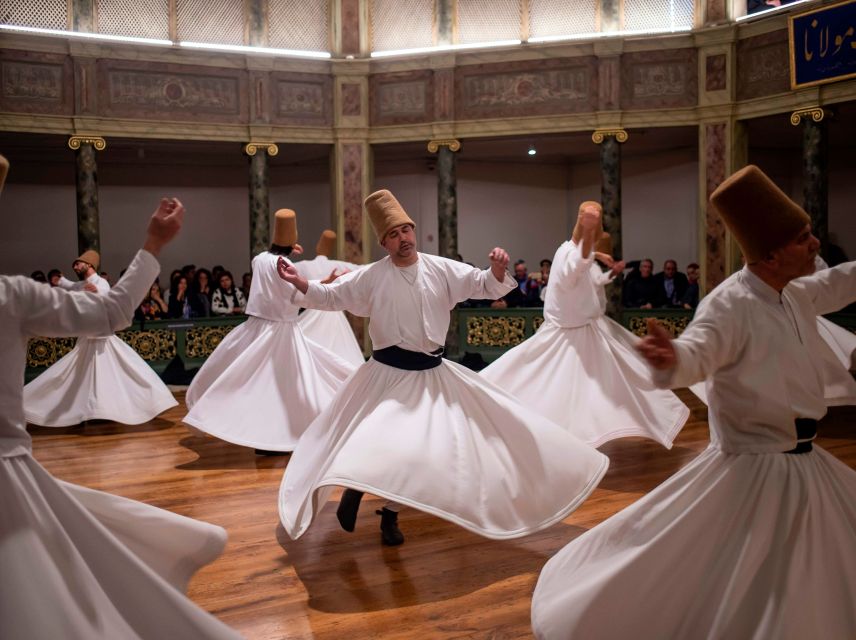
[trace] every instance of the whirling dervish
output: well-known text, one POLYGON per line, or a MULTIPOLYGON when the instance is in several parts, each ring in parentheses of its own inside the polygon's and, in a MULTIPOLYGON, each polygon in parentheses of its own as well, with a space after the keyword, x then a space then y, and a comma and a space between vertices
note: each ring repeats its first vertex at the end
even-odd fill
MULTIPOLYGON (((0 637, 12 639, 62 638, 69 640, 196 638, 235 640, 240 636, 182 594, 195 570, 217 558, 226 544, 225 530, 135 501, 57 480, 35 460, 24 417, 22 389, 27 340, 33 336, 99 336, 129 326, 136 308, 160 270, 156 257, 181 227, 184 208, 177 200, 163 200, 151 219, 145 243, 113 290, 99 296, 53 288, 23 277, 0 276, 0 352, 3 358, 0 424, 0 565, 3 574, 0 589, 0 637)), ((8 162, 0 155, 0 191, 8 169, 8 162)))
MULTIPOLYGON (((126 424, 140 424, 148 421, 177 404, 171 392, 150 366, 128 345, 110 331, 102 336, 80 336, 73 349, 24 387, 24 408, 27 421, 32 424, 50 427, 66 427, 97 419, 109 420, 126 424)), ((87 250, 74 261, 72 267, 81 281, 75 283, 63 277, 57 286, 68 291, 82 291, 89 295, 105 295, 110 289, 109 283, 97 274, 100 256, 95 250, 87 250)))
POLYGON ((291 287, 277 276, 277 261, 289 255, 298 238, 296 215, 292 210, 282 209, 276 212, 273 242, 269 250, 261 253, 253 259, 253 277, 246 311, 248 319, 229 333, 217 347, 194 378, 187 392, 186 401, 189 412, 182 421, 204 432, 232 443, 257 449, 259 453, 292 451, 306 428, 331 401, 354 369, 352 365, 304 336, 297 320, 299 307, 290 301, 291 287))
POLYGON ((506 353, 482 371, 481 375, 511 393, 537 387, 537 410, 588 444, 596 447, 616 438, 635 436, 650 438, 669 448, 689 416, 689 410, 671 391, 656 389, 646 364, 635 350, 638 338, 605 315, 606 299, 604 288, 625 267, 623 262, 612 262, 610 238, 602 230, 602 210, 599 203, 589 201, 581 203, 571 239, 561 244, 554 257, 544 305, 544 322, 535 335, 506 353), (596 254, 612 266, 605 274, 595 261, 596 254))
MULTIPOLYGON (((306 309, 299 315, 298 322, 305 336, 336 354, 355 366, 362 365, 365 359, 349 322, 343 311, 323 311, 312 309, 306 309)), ((308 280, 323 280, 334 274, 340 275, 358 269, 360 265, 328 258, 335 252, 336 234, 331 230, 323 230, 316 247, 316 258, 309 260, 301 260, 293 264, 300 274, 308 280)))

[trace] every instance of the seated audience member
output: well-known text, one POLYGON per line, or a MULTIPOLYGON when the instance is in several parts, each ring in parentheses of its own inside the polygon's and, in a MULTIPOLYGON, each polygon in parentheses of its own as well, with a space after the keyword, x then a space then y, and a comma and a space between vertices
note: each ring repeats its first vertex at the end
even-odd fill
POLYGON ((212 288, 216 288, 217 284, 219 283, 221 274, 226 270, 222 265, 217 264, 211 269, 212 273, 211 284, 212 288))
POLYGON ((140 321, 157 320, 165 318, 168 313, 168 307, 162 297, 159 284, 156 279, 150 288, 149 293, 136 310, 134 314, 135 320, 140 321))
POLYGON ((235 286, 230 271, 223 271, 219 280, 219 285, 214 291, 212 298, 212 311, 213 315, 231 315, 243 313, 246 301, 240 289, 235 286))
POLYGON ((678 307, 682 306, 682 299, 687 287, 687 279, 686 275, 678 271, 676 261, 672 259, 667 259, 664 264, 663 271, 654 276, 657 287, 657 294, 660 300, 655 306, 672 307, 678 307))
POLYGON ((62 272, 58 269, 53 268, 49 271, 47 275, 47 280, 51 287, 58 286, 59 282, 62 277, 62 272))
POLYGON ((173 286, 177 279, 181 275, 181 271, 178 269, 176 269, 171 272, 169 280, 169 284, 166 290, 165 301, 169 304, 172 294, 174 288, 173 286))
POLYGON ((542 304, 546 294, 547 285, 548 285, 552 261, 545 258, 539 264, 539 271, 529 275, 529 277, 536 289, 538 301, 539 299, 542 304))
POLYGON ((186 277, 189 284, 193 283, 195 278, 196 268, 194 264, 188 264, 183 266, 181 270, 181 274, 186 277))
MULTIPOLYGON (((517 283, 517 287, 504 296, 501 300, 505 302, 506 307, 527 307, 538 306, 541 302, 538 296, 538 289, 537 284, 529 279, 527 267, 525 261, 521 259, 515 262, 514 267, 514 278, 517 283)), ((492 304, 491 306, 495 308, 504 308, 499 305, 492 304)))
POLYGON ((244 296, 248 301, 252 280, 252 272, 245 272, 242 277, 242 281, 241 290, 244 296))
POLYGON ((209 317, 211 314, 211 300, 213 293, 211 286, 211 274, 207 269, 201 268, 196 271, 191 289, 190 298, 191 312, 193 317, 209 317))
POLYGON ((662 298, 658 293, 657 286, 653 274, 653 262, 649 257, 640 261, 638 269, 631 272, 624 283, 622 303, 624 307, 629 308, 651 309, 660 304, 662 298))
POLYGON ((189 298, 189 288, 187 278, 180 273, 173 281, 170 291, 170 298, 168 304, 168 317, 188 319, 191 317, 191 308, 189 298))
POLYGON ((683 308, 688 309, 694 309, 698 305, 699 299, 699 284, 700 268, 697 263, 690 263, 687 267, 687 287, 681 301, 683 308))
POLYGON ((37 270, 31 273, 31 279, 37 282, 44 283, 48 282, 47 278, 42 270, 37 270))

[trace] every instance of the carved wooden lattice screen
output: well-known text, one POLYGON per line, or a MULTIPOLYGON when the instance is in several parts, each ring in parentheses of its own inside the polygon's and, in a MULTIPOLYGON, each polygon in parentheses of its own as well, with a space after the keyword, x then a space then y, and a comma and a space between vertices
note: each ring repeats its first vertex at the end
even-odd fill
POLYGON ((458 26, 458 42, 463 44, 520 39, 521 31, 521 0, 457 0, 458 26))
POLYGON ((169 40, 169 0, 98 0, 96 5, 97 9, 97 24, 99 33, 122 36, 169 40))
POLYGON ((599 0, 529 0, 529 38, 596 33, 599 29, 597 16, 599 0))
POLYGON ((694 7, 694 0, 624 0, 624 30, 631 31, 666 30, 689 28, 693 27, 694 7))
POLYGON ((199 42, 216 44, 243 45, 245 29, 244 4, 243 0, 176 0, 177 37, 181 41, 199 42))
POLYGON ((269 23, 269 46, 276 48, 326 52, 330 50, 329 25, 329 0, 302 0, 298 2, 291 0, 270 0, 268 9, 269 23))
POLYGON ((0 0, 0 24, 59 30, 69 30, 69 0, 0 0))
POLYGON ((384 51, 425 47, 434 45, 434 0, 372 0, 370 16, 372 51, 384 51))

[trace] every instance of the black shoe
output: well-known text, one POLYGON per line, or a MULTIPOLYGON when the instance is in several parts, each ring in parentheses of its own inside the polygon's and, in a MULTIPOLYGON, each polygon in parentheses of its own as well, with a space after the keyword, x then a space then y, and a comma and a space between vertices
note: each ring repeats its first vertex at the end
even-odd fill
POLYGON ((288 455, 288 452, 259 449, 258 448, 253 450, 256 455, 267 456, 281 456, 288 455))
POLYGON ((398 513, 384 507, 382 510, 377 510, 376 514, 381 515, 381 524, 382 544, 389 546, 396 546, 401 545, 404 541, 404 537, 398 526, 397 520, 398 513))
POLYGON ((336 514, 342 528, 346 531, 353 532, 355 528, 356 520, 360 502, 364 494, 353 489, 346 488, 340 501, 336 514))

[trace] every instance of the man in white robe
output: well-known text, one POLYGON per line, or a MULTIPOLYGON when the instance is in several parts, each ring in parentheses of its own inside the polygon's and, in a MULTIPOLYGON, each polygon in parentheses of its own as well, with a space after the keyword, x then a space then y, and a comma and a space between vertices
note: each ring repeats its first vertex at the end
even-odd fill
MULTIPOLYGON (((195 570, 217 558, 226 544, 225 530, 128 499, 63 482, 54 478, 33 458, 21 401, 27 341, 32 336, 102 335, 129 326, 137 303, 143 299, 160 269, 155 257, 180 229, 184 209, 177 200, 162 200, 150 223, 146 242, 114 289, 102 296, 70 292, 40 284, 24 277, 0 276, 0 351, 5 365, 0 372, 0 538, 0 638, 61 638, 71 640, 113 640, 119 638, 203 638, 232 639, 240 637, 182 594, 195 570)), ((9 164, 0 155, 0 188, 9 164)))
MULTIPOLYGON (((361 365, 365 360, 362 350, 344 313, 340 311, 323 311, 312 309, 306 309, 300 314, 298 321, 305 336, 309 339, 321 345, 355 366, 361 365)), ((293 264, 300 275, 308 280, 324 280, 332 276, 340 275, 358 269, 361 265, 328 258, 335 252, 336 234, 331 230, 324 230, 316 246, 316 258, 309 260, 301 260, 293 264)))
MULTIPOLYGON (((51 427, 65 427, 96 419, 110 420, 126 424, 141 424, 178 404, 171 392, 155 372, 136 351, 112 333, 108 335, 78 338, 75 348, 24 387, 24 407, 27 421, 32 424, 51 427)), ((100 262, 100 255, 94 250, 88 250, 75 260, 72 267, 79 279, 77 283, 61 277, 58 287, 71 291, 85 291, 92 295, 106 295, 110 290, 110 284, 96 272, 100 262)))
MULTIPOLYGON (((369 330, 374 349, 372 358, 357 369, 331 404, 306 430, 288 465, 280 491, 280 516, 286 531, 294 540, 303 534, 336 485, 347 488, 337 514, 344 529, 353 530, 362 491, 442 517, 482 535, 500 540, 523 536, 560 521, 583 502, 605 472, 609 460, 545 418, 511 399, 508 395, 473 372, 441 357, 452 309, 458 302, 472 298, 498 299, 516 285, 506 272, 508 254, 498 247, 490 253, 491 269, 479 270, 464 263, 417 252, 414 223, 390 192, 383 190, 368 196, 365 205, 378 239, 389 255, 328 285, 308 281, 281 259, 280 276, 294 285, 294 302, 310 309, 345 310, 370 318, 369 330)), ((394 506, 380 510, 382 542, 391 546, 403 542, 394 506)))
POLYGON ((634 350, 639 339, 607 316, 605 287, 623 268, 623 262, 614 263, 602 227, 602 209, 599 203, 588 201, 581 203, 572 237, 559 247, 553 259, 544 307, 544 322, 535 335, 504 354, 482 371, 481 375, 525 401, 532 388, 537 388, 537 410, 591 446, 598 447, 613 439, 634 436, 650 438, 669 448, 689 416, 689 410, 672 392, 655 388, 646 363, 634 350), (605 274, 595 261, 596 257, 614 264, 605 274))
POLYGON ((677 388, 708 379, 710 445, 699 457, 645 497, 570 543, 544 566, 532 600, 532 623, 537 638, 757 638, 761 639, 856 638, 856 472, 813 444, 817 422, 826 412, 823 369, 825 359, 833 356, 817 331, 817 315, 832 312, 856 300, 856 262, 812 274, 819 243, 811 233, 809 216, 783 193, 755 166, 746 167, 729 178, 712 194, 711 203, 739 243, 748 263, 703 299, 693 321, 677 340, 653 321, 639 349, 653 368, 658 387, 677 388))

